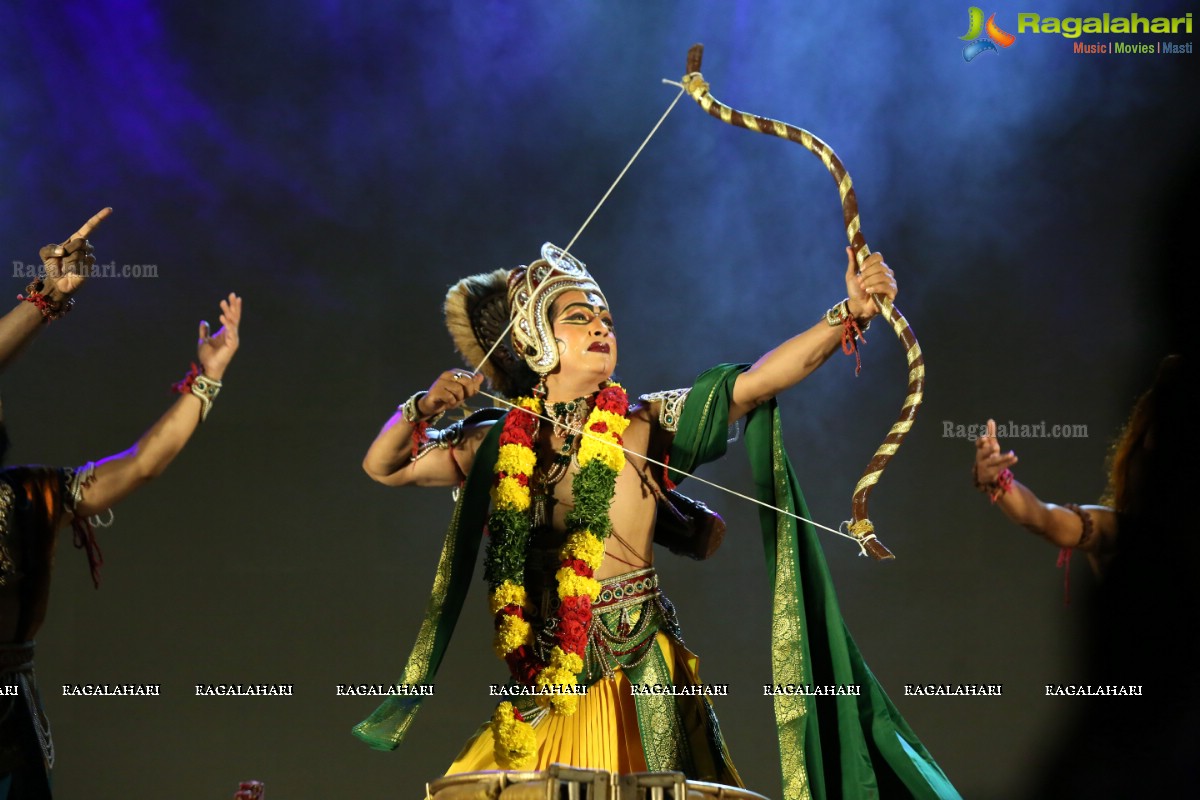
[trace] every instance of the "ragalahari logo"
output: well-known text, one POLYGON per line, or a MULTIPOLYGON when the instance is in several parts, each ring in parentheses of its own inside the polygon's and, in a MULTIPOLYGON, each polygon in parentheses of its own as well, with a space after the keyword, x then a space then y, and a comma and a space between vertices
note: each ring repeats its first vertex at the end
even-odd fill
POLYGON ((977 7, 969 7, 969 28, 966 34, 958 38, 968 42, 963 51, 964 60, 969 62, 982 53, 987 51, 998 52, 997 46, 1007 48, 1015 42, 1015 36, 1004 31, 995 24, 995 13, 988 17, 985 27, 983 11, 977 7), (986 36, 981 37, 981 33, 986 31, 986 36))

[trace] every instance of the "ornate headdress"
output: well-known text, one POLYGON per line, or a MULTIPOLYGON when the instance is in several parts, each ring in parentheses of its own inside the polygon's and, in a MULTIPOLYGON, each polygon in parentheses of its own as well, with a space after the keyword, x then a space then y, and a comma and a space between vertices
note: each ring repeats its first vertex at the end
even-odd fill
POLYGON ((564 292, 575 290, 604 295, 581 262, 550 242, 541 247, 542 258, 526 266, 468 277, 450 289, 445 304, 446 323, 457 349, 471 366, 479 365, 512 321, 511 338, 496 347, 480 370, 502 394, 512 398, 527 393, 541 375, 551 372, 558 364, 559 354, 551 329, 549 311, 555 299, 564 292))

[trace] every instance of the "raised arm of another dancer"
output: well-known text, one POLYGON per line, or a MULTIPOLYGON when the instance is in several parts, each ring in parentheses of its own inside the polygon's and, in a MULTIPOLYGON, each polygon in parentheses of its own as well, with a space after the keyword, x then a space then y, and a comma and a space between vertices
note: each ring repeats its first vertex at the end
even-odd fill
POLYGON ((211 336, 208 322, 200 322, 197 358, 201 366, 200 374, 191 374, 176 386, 182 395, 135 444, 125 451, 83 468, 79 478, 81 490, 75 513, 83 518, 103 512, 161 473, 183 448, 197 427, 207 414, 220 387, 222 378, 239 345, 239 326, 242 309, 242 299, 232 293, 220 303, 222 328, 211 336))
POLYGON ((445 371, 438 376, 427 391, 419 391, 401 405, 385 424, 369 448, 363 461, 363 469, 373 480, 386 485, 452 486, 460 482, 469 471, 477 448, 490 427, 491 422, 452 425, 442 430, 426 429, 426 425, 463 404, 478 392, 483 382, 483 375, 470 376, 469 372, 460 368, 445 371))
POLYGON ((730 423, 734 422, 754 408, 801 381, 829 358, 841 344, 844 331, 853 332, 855 328, 864 328, 880 311, 871 298, 872 293, 895 299, 898 289, 893 272, 886 264, 881 253, 874 253, 865 260, 861 272, 857 272, 851 249, 847 248, 848 264, 845 276, 847 299, 836 305, 826 314, 826 318, 762 356, 752 367, 736 379, 730 411, 730 423))
POLYGON ((986 493, 1008 518, 1058 547, 1075 548, 1087 552, 1094 571, 1100 571, 1102 557, 1111 552, 1117 535, 1117 519, 1113 511, 1107 507, 1095 505, 1081 506, 1073 504, 1056 505, 1042 501, 1027 487, 1014 479, 1010 469, 1018 460, 1014 452, 1001 453, 994 420, 988 419, 987 434, 977 439, 973 472, 976 487, 986 493))
POLYGON ((92 217, 63 243, 46 245, 39 252, 45 277, 33 277, 17 305, 0 319, 0 370, 4 369, 23 349, 45 323, 57 319, 70 309, 73 294, 83 285, 94 262, 93 249, 86 237, 111 213, 112 208, 105 208, 92 217))

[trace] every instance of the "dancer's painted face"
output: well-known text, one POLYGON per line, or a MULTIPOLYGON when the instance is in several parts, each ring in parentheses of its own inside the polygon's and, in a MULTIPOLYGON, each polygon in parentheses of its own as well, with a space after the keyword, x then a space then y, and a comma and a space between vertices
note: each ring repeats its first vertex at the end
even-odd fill
POLYGON ((564 377, 576 373, 598 376, 598 380, 606 380, 613 374, 617 361, 617 342, 611 313, 598 294, 575 290, 562 293, 554 302, 550 316, 554 335, 559 348, 560 374, 564 377))

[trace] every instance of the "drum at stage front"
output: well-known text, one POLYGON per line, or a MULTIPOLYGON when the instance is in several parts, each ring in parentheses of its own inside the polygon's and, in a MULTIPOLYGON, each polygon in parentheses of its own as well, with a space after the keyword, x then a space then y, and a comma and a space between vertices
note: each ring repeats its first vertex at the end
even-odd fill
POLYGON ((426 784, 426 800, 768 800, 765 796, 743 788, 700 781, 689 781, 679 772, 642 773, 615 775, 604 770, 578 768, 553 763, 547 771, 488 771, 461 773, 442 777, 426 784))
POLYGON ((681 772, 659 772, 655 773, 637 773, 617 776, 613 800, 768 800, 765 796, 743 788, 709 782, 686 780, 681 772))
POLYGON ((612 800, 612 787, 611 776, 607 771, 582 769, 553 764, 547 771, 523 771, 505 770, 470 772, 448 775, 427 783, 425 800, 612 800))
POLYGON ((685 780, 687 795, 687 800, 769 800, 763 795, 743 788, 708 782, 685 780))

